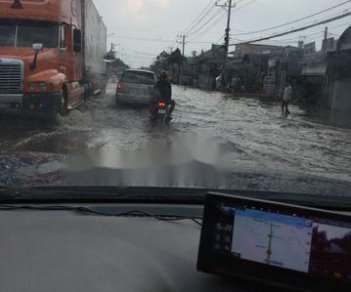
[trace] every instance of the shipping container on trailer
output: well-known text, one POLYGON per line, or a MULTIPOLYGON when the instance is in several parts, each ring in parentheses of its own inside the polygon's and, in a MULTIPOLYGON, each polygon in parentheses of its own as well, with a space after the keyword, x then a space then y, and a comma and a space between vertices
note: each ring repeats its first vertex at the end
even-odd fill
POLYGON ((92 81, 94 95, 100 92, 104 93, 106 77, 106 63, 102 62, 106 53, 107 35, 107 29, 97 9, 92 0, 82 0, 83 12, 82 18, 83 22, 82 27, 84 28, 83 33, 84 45, 83 49, 85 60, 86 79, 92 81))

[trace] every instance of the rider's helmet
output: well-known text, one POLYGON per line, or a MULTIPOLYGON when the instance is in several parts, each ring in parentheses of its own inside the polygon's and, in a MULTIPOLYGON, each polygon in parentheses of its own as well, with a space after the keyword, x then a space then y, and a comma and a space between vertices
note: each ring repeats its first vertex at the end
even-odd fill
POLYGON ((159 79, 162 80, 169 80, 169 76, 167 71, 166 70, 162 70, 160 73, 160 75, 159 79))

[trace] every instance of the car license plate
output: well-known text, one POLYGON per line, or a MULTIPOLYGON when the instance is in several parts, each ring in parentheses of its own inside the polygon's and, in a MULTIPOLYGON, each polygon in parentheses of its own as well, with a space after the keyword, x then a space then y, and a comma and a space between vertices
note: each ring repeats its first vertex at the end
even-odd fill
POLYGON ((164 109, 159 109, 158 112, 160 114, 166 114, 166 110, 164 109))

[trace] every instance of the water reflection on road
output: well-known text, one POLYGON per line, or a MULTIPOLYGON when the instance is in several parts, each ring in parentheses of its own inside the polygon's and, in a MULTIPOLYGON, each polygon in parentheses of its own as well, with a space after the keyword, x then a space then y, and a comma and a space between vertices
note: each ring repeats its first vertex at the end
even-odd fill
MULTIPOLYGON (((233 97, 216 92, 207 92, 179 87, 174 88, 174 97, 177 103, 173 121, 170 127, 161 129, 150 124, 148 109, 135 109, 114 104, 114 85, 109 86, 106 97, 92 100, 81 110, 72 112, 68 117, 62 118, 56 123, 2 118, 0 126, 0 149, 1 153, 42 152, 70 155, 80 154, 90 150, 123 151, 141 150, 149 145, 168 143, 174 138, 197 135, 211 138, 219 147, 226 155, 226 161, 233 172, 297 172, 351 181, 350 167, 351 163, 351 127, 339 121, 336 125, 315 114, 308 114, 294 105, 291 109, 292 115, 287 119, 281 117, 280 104, 266 100, 233 97)), ((193 146, 201 151, 201 147, 195 143, 193 146)))

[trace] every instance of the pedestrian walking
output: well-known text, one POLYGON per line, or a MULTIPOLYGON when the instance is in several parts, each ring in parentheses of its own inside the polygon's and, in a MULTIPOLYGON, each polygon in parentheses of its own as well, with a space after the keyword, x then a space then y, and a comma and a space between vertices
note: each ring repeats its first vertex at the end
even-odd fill
POLYGON ((287 84, 287 85, 284 89, 281 106, 282 110, 282 115, 286 117, 290 114, 289 107, 289 105, 291 100, 292 92, 292 88, 291 84, 287 84))

